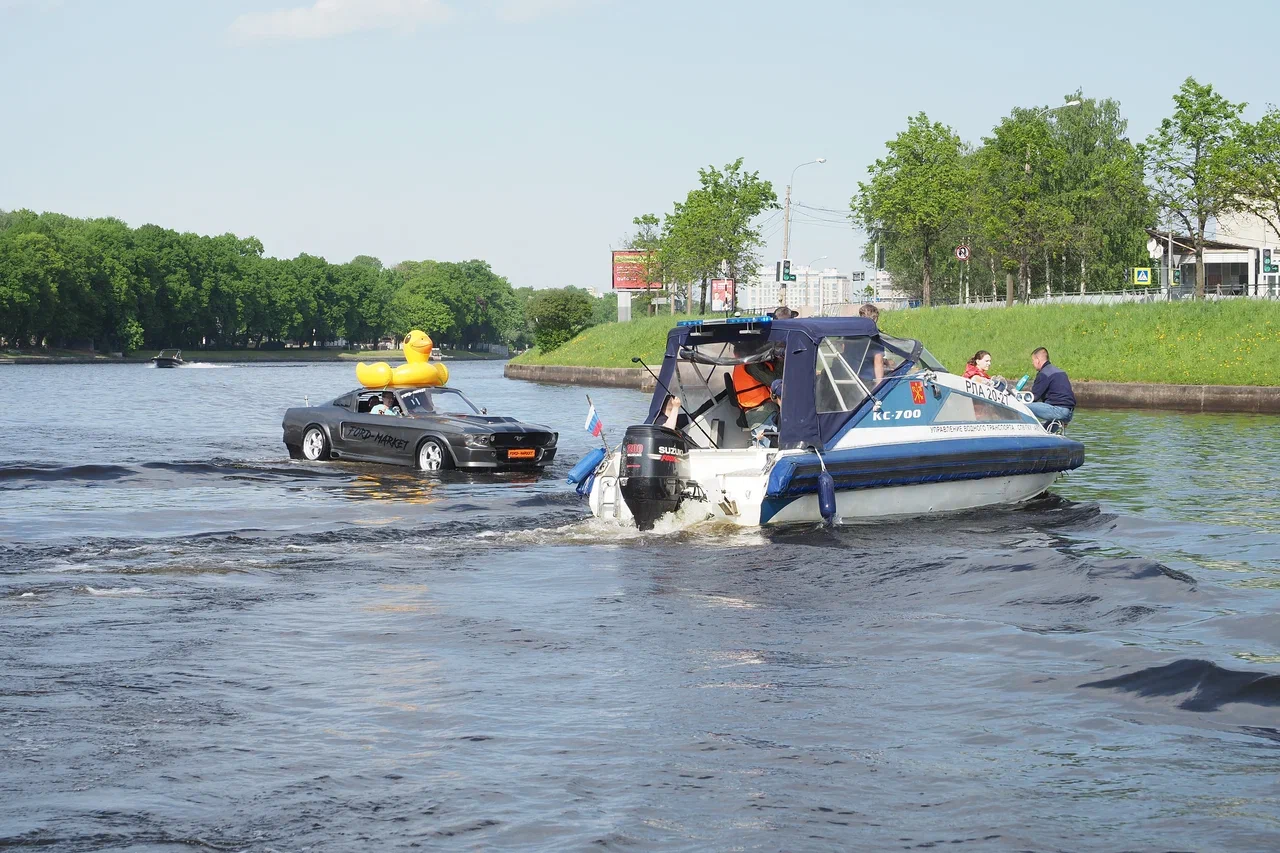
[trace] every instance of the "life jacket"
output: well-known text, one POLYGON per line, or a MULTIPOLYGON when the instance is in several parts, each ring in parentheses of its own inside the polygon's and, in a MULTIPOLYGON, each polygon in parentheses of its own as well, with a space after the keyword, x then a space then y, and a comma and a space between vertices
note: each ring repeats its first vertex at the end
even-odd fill
MULTIPOLYGON (((733 369, 732 380, 737 400, 740 407, 744 410, 749 410, 760 406, 770 399, 770 389, 768 385, 762 383, 748 372, 745 365, 739 364, 733 369)), ((764 362, 772 369, 772 362, 764 362)))

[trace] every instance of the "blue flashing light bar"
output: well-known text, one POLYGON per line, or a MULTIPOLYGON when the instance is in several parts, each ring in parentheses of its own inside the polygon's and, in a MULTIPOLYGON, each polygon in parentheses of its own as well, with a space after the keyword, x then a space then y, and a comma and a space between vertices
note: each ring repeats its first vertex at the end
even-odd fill
POLYGON ((763 314, 763 316, 718 318, 714 319, 695 319, 678 321, 676 326, 721 326, 737 324, 767 324, 772 322, 772 317, 763 314))

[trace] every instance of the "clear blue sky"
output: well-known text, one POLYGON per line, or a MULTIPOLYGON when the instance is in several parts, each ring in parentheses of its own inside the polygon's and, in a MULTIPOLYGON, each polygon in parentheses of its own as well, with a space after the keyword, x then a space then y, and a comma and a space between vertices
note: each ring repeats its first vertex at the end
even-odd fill
MULTIPOLYGON (((1058 103, 1071 91, 1120 100, 1133 139, 1143 139, 1171 109, 1171 95, 1189 73, 1249 107, 1250 118, 1280 96, 1280 67, 1264 35, 1274 29, 1273 4, 1244 1, 1221 9, 1230 19, 1216 24, 1204 3, 901 3, 620 0, 0 0, 0 206, 119 218, 135 226, 149 222, 194 232, 257 235, 271 255, 319 254, 337 263, 369 253, 389 264, 406 259, 485 259, 517 286, 609 286, 609 254, 639 213, 664 213, 695 184, 697 168, 743 157, 781 192, 794 165, 821 155, 829 162, 799 170, 794 199, 841 212, 885 142, 920 110, 975 142, 1013 107, 1058 103)), ((860 267, 861 235, 846 226, 796 218, 790 255, 801 264, 820 255, 844 271, 860 267)), ((775 216, 763 260, 770 264, 781 249, 781 228, 775 216)))

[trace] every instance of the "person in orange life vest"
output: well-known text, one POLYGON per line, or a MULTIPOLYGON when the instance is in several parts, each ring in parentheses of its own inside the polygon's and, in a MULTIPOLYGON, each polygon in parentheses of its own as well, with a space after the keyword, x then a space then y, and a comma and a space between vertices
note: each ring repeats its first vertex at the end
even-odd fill
MULTIPOLYGON (((754 428, 762 424, 778 411, 778 404, 771 399, 770 386, 776 380, 781 378, 780 366, 772 355, 769 359, 753 363, 736 365, 732 374, 732 381, 738 404, 745 412, 748 428, 754 428)), ((744 343, 739 343, 734 346, 735 357, 744 358, 752 354, 749 346, 744 343)))
POLYGON ((988 372, 992 362, 992 357, 989 352, 980 350, 968 361, 963 375, 964 379, 972 379, 983 384, 1005 387, 1009 384, 1008 380, 1001 376, 991 377, 988 372))

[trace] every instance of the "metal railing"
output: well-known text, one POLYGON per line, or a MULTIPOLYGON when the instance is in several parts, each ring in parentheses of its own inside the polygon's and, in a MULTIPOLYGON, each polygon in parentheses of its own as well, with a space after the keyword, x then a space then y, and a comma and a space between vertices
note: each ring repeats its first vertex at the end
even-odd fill
MULTIPOLYGON (((1027 300, 1018 299, 1015 304, 1109 305, 1113 304, 1169 302, 1195 298, 1193 287, 1176 287, 1169 290, 1154 288, 1129 288, 1117 290, 1080 293, 1060 293, 1047 296, 1037 296, 1027 300)), ((1250 299, 1280 301, 1280 288, 1264 285, 1255 286, 1249 285, 1245 292, 1215 292, 1211 290, 1205 294, 1205 299, 1210 301, 1240 299, 1250 299)), ((1002 307, 1006 305, 1006 295, 983 295, 974 297, 967 303, 950 303, 961 307, 978 308, 1002 307)))

